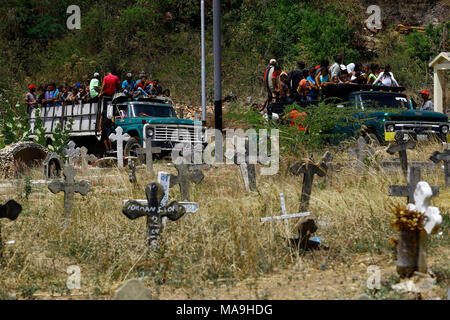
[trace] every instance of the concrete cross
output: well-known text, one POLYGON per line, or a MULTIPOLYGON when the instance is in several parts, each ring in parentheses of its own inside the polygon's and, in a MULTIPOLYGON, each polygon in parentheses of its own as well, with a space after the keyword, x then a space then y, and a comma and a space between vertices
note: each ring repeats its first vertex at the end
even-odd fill
MULTIPOLYGON (((407 197, 407 203, 412 203, 414 199, 414 193, 416 189, 417 185, 421 180, 421 168, 416 166, 409 166, 407 173, 407 178, 408 184, 405 186, 399 186, 397 185, 389 186, 389 196, 407 197)), ((439 196, 439 187, 435 186, 431 187, 433 196, 439 196)))
POLYGON ((87 168, 87 157, 88 149, 86 147, 82 146, 80 149, 81 167, 84 172, 87 168))
POLYGON ((418 211, 424 215, 423 228, 419 234, 419 242, 417 246, 417 238, 416 233, 412 233, 407 231, 400 231, 399 243, 397 249, 397 269, 400 275, 408 276, 416 270, 423 273, 427 273, 426 251, 427 243, 427 236, 436 232, 442 222, 442 217, 439 208, 430 206, 430 200, 433 195, 433 191, 427 182, 422 181, 418 182, 414 192, 414 204, 410 203, 407 205, 407 209, 413 211, 418 211))
POLYGON ((128 166, 130 171, 129 172, 129 179, 130 183, 135 184, 137 183, 136 172, 136 166, 134 161, 133 160, 129 160, 128 162, 128 166))
POLYGON ((230 154, 225 153, 225 157, 229 159, 233 159, 234 163, 239 166, 246 190, 249 191, 257 191, 256 178, 256 168, 255 164, 250 164, 250 157, 249 142, 247 138, 245 141, 245 154, 239 151, 234 152, 230 154))
POLYGON ((54 152, 49 152, 51 153, 48 153, 46 158, 43 163, 44 165, 44 179, 48 180, 56 177, 56 178, 60 177, 63 165, 63 164, 58 154, 54 152))
POLYGON ((68 148, 63 149, 63 155, 67 157, 67 159, 66 163, 67 163, 70 165, 74 165, 75 161, 80 157, 80 150, 79 148, 75 148, 76 146, 75 142, 71 140, 68 144, 68 148))
POLYGON ((136 150, 137 155, 140 159, 141 155, 145 155, 146 167, 147 172, 151 172, 153 169, 153 154, 160 153, 161 153, 161 148, 159 147, 152 147, 152 144, 151 139, 147 138, 145 140, 145 148, 140 148, 136 150))
POLYGON ((414 149, 416 145, 416 142, 410 139, 406 140, 404 134, 397 132, 395 135, 395 143, 390 145, 386 151, 390 154, 392 155, 398 152, 399 154, 400 163, 404 174, 406 177, 408 169, 407 153, 407 149, 414 149))
POLYGON ((282 212, 283 213, 281 216, 265 217, 260 219, 261 222, 277 220, 284 220, 286 229, 286 232, 289 233, 289 226, 288 219, 308 216, 311 214, 308 212, 304 212, 292 214, 288 214, 286 208, 285 203, 285 199, 284 194, 280 193, 280 200, 282 212))
POLYGON ((357 171, 359 172, 363 172, 364 168, 364 160, 368 154, 373 155, 374 154, 374 150, 369 146, 368 146, 364 137, 359 137, 357 141, 357 146, 358 147, 349 149, 349 154, 352 156, 356 156, 357 158, 357 171), (366 149, 367 146, 367 151, 366 149))
POLYGON ((145 189, 147 200, 147 205, 144 205, 137 201, 133 200, 128 200, 123 207, 122 211, 128 218, 133 220, 143 216, 147 216, 147 230, 148 244, 153 248, 158 247, 158 240, 161 230, 161 218, 167 216, 170 220, 175 221, 182 217, 186 213, 185 208, 175 201, 173 201, 169 204, 164 206, 160 204, 164 196, 164 191, 162 186, 158 183, 152 183, 147 185, 145 189))
POLYGON ((304 173, 303 181, 301 199, 300 212, 306 212, 309 207, 309 202, 312 190, 313 182, 314 175, 316 174, 321 177, 325 177, 328 170, 327 164, 322 160, 318 165, 310 161, 305 162, 297 162, 293 164, 290 168, 291 173, 297 176, 304 173))
POLYGON ((109 135, 109 139, 113 142, 117 142, 117 158, 118 168, 123 168, 123 143, 127 141, 131 138, 129 134, 125 133, 124 135, 123 132, 123 128, 119 126, 120 127, 116 127, 115 132, 117 133, 112 133, 109 135))
MULTIPOLYGON (((5 204, 1 205, 0 206, 0 219, 5 218, 10 219, 8 220, 14 221, 19 215, 22 210, 22 206, 14 200, 10 199, 12 200, 8 200, 5 204)), ((2 256, 3 248, 2 236, 1 231, 1 223, 0 226, 0 257, 2 256)))
POLYGON ((184 201, 190 201, 190 182, 198 184, 203 180, 204 176, 201 170, 197 169, 198 168, 191 169, 189 164, 182 163, 180 164, 175 164, 175 168, 177 169, 178 175, 176 176, 170 173, 170 188, 171 188, 178 184, 180 187, 181 199, 184 201))
POLYGON ((437 164, 441 161, 445 162, 444 163, 444 168, 445 182, 447 187, 450 187, 450 149, 448 149, 441 153, 437 151, 432 154, 430 158, 430 160, 437 164))
POLYGON ((64 192, 64 228, 69 224, 71 214, 73 207, 74 194, 78 193, 84 196, 90 191, 90 185, 89 181, 82 180, 76 183, 74 179, 76 172, 73 166, 67 166, 63 172, 65 179, 64 181, 60 180, 55 180, 48 185, 49 190, 53 193, 56 194, 60 192, 64 192))

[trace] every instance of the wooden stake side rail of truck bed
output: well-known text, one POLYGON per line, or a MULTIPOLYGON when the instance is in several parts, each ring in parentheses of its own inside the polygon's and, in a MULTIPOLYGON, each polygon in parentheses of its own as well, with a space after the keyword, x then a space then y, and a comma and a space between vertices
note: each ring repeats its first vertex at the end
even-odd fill
MULTIPOLYGON (((79 102, 70 104, 64 103, 59 106, 41 107, 39 108, 40 112, 40 117, 45 128, 46 135, 50 136, 58 125, 62 128, 66 129, 70 119, 73 119, 72 128, 70 134, 72 136, 96 136, 98 132, 97 124, 100 116, 99 110, 97 102, 83 103, 79 102)), ((33 138, 35 133, 34 129, 36 121, 36 109, 33 109, 29 121, 32 133, 31 137, 33 138)))

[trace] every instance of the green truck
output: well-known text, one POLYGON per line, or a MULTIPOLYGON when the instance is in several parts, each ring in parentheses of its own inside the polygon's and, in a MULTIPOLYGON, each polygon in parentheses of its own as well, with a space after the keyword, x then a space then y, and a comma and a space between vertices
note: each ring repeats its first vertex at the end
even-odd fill
MULTIPOLYGON (((72 126, 69 136, 79 146, 84 146, 88 148, 89 153, 100 155, 105 154, 105 146, 100 140, 100 134, 98 126, 103 109, 107 109, 108 117, 114 117, 114 127, 121 126, 124 132, 131 136, 124 147, 124 154, 136 156, 136 150, 144 146, 147 138, 151 140, 153 147, 160 147, 163 153, 169 153, 178 143, 201 144, 206 145, 205 129, 200 121, 178 118, 173 107, 172 99, 165 97, 159 97, 132 99, 119 94, 112 99, 95 102, 77 102, 40 108, 40 116, 50 145, 51 141, 50 137, 58 126, 66 128, 71 120, 72 126)), ((36 120, 36 110, 33 110, 29 119, 32 132, 31 139, 33 137, 36 120)))
MULTIPOLYGON (((443 141, 450 142, 449 128, 450 124, 448 117, 442 113, 417 110, 417 106, 413 99, 409 99, 402 92, 406 89, 402 87, 388 87, 368 85, 343 84, 325 86, 321 98, 314 101, 300 101, 296 103, 306 111, 325 98, 333 103, 339 108, 354 108, 355 112, 353 116, 358 119, 358 125, 335 128, 336 132, 343 133, 349 137, 357 137, 362 131, 367 140, 380 144, 384 144, 394 140, 394 136, 398 132, 402 133, 415 140, 428 140, 434 138, 443 141)), ((274 103, 268 107, 269 118, 273 113, 284 114, 284 106, 274 103)))

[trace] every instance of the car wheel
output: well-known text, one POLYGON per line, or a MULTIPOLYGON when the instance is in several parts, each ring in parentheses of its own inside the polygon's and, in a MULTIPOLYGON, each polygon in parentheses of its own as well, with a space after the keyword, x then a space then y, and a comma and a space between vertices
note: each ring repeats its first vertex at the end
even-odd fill
POLYGON ((142 154, 138 156, 137 150, 141 148, 142 148, 142 146, 138 137, 131 137, 127 142, 124 149, 124 154, 128 156, 130 156, 137 157, 140 163, 144 163, 145 161, 145 156, 146 155, 142 154))

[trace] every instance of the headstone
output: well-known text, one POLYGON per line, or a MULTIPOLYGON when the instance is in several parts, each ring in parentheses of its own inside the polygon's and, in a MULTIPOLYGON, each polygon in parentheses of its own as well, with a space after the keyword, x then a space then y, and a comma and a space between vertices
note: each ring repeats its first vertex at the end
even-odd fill
POLYGON ((77 160, 80 156, 81 155, 80 150, 79 148, 76 148, 76 146, 75 142, 71 140, 68 144, 68 148, 63 149, 63 154, 66 158, 67 157, 66 163, 73 166, 77 160))
POLYGON ((76 182, 74 178, 76 174, 74 167, 69 165, 64 170, 64 181, 60 180, 55 180, 49 184, 48 188, 52 193, 56 194, 60 192, 64 192, 64 227, 67 227, 69 223, 71 214, 73 207, 74 194, 78 193, 84 196, 90 191, 90 185, 89 181, 83 180, 76 182))
POLYGON ((134 161, 133 160, 129 160, 131 161, 128 161, 129 173, 129 179, 130 183, 135 184, 137 183, 136 172, 136 166, 134 161))
POLYGON ((448 149, 443 152, 439 152, 437 151, 432 154, 430 158, 430 160, 437 164, 441 161, 445 162, 444 163, 444 169, 445 183, 447 187, 450 187, 450 149, 448 149))
POLYGON ((44 162, 44 179, 48 180, 54 178, 59 178, 61 175, 63 164, 58 154, 54 152, 49 152, 44 162))
POLYGON ((119 126, 120 127, 116 127, 115 132, 117 133, 110 133, 109 138, 112 142, 116 142, 117 146, 117 160, 118 168, 123 168, 123 143, 127 141, 131 138, 129 134, 125 133, 124 135, 123 132, 123 128, 119 126))
POLYGON ((364 160, 366 159, 367 155, 372 155, 374 154, 374 150, 369 146, 368 146, 364 137, 359 137, 357 141, 357 146, 358 147, 349 149, 349 154, 352 156, 356 156, 357 158, 357 171, 361 173, 364 169, 364 160))
POLYGON ((151 172, 153 169, 153 154, 156 153, 161 153, 161 148, 159 147, 152 147, 152 143, 150 138, 149 140, 148 137, 145 141, 145 148, 141 148, 137 150, 137 154, 140 158, 141 155, 145 155, 146 167, 147 172, 151 172))
POLYGON ((172 174, 170 176, 170 187, 173 187, 178 184, 180 186, 181 200, 184 201, 190 201, 190 182, 198 184, 203 180, 204 176, 202 172, 198 169, 190 170, 190 165, 183 163, 179 164, 175 164, 175 167, 179 175, 176 176, 172 174))
POLYGON ((407 152, 408 149, 414 149, 416 145, 416 142, 408 138, 408 136, 404 137, 406 136, 398 131, 395 135, 395 143, 390 145, 386 151, 390 154, 394 154, 398 152, 399 154, 400 163, 404 174, 406 177, 408 169, 407 152))
POLYGON ((143 285, 141 281, 136 279, 129 280, 115 292, 115 300, 152 300, 152 295, 151 290, 143 285))
POLYGON ((414 191, 414 200, 415 204, 409 203, 407 206, 407 210, 420 212, 424 217, 422 225, 422 229, 410 230, 400 229, 399 243, 397 247, 397 272, 402 276, 410 277, 416 270, 423 274, 427 273, 426 253, 427 241, 427 236, 436 232, 442 222, 442 217, 440 214, 439 208, 430 206, 430 199, 433 195, 433 191, 427 182, 420 181, 414 191))
POLYGON ((284 220, 287 233, 289 233, 289 228, 288 219, 294 218, 298 218, 308 216, 311 214, 309 212, 305 212, 290 214, 288 214, 286 208, 285 203, 285 199, 284 194, 280 194, 280 200, 282 211, 283 214, 281 216, 265 217, 260 219, 261 222, 271 221, 278 220, 284 220))
MULTIPOLYGON (((412 203, 414 200, 414 193, 416 189, 417 185, 421 179, 421 168, 414 166, 409 166, 407 173, 407 178, 408 184, 405 186, 399 186, 397 185, 389 186, 389 195, 392 196, 403 197, 407 197, 407 203, 412 203)), ((439 187, 433 186, 431 188, 434 196, 439 196, 439 187)))
POLYGON ((164 196, 164 191, 162 186, 158 183, 152 183, 147 185, 145 189, 147 200, 147 205, 144 205, 134 200, 127 201, 122 210, 122 211, 128 218, 133 220, 143 216, 147 216, 147 230, 148 244, 153 248, 158 247, 158 241, 161 231, 161 221, 162 217, 167 216, 170 220, 175 221, 182 217, 186 213, 185 208, 175 201, 173 201, 168 205, 162 206, 160 203, 164 196))
POLYGON ((82 146, 80 149, 80 157, 81 167, 83 171, 87 170, 88 166, 88 162, 90 162, 92 164, 98 159, 93 155, 88 155, 88 150, 86 147, 82 146))
MULTIPOLYGON (((14 200, 10 199, 12 200, 9 200, 4 204, 0 206, 0 219, 4 218, 8 219, 12 221, 16 220, 22 210, 22 206, 14 200)), ((1 223, 0 226, 0 257, 2 257, 3 250, 3 246, 1 230, 1 223)))
POLYGON ((312 190, 313 183, 313 179, 315 174, 321 177, 325 176, 328 170, 328 167, 323 161, 318 164, 314 163, 311 161, 304 162, 297 162, 293 164, 290 168, 291 173, 297 176, 301 174, 304 174, 303 181, 301 199, 301 203, 299 211, 304 212, 308 211, 309 206, 309 202, 312 190))

